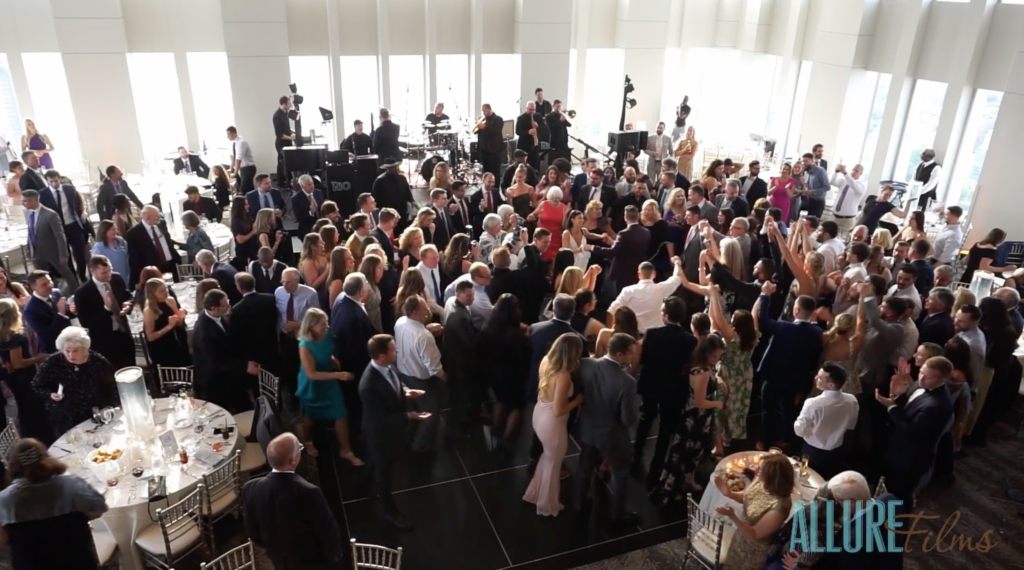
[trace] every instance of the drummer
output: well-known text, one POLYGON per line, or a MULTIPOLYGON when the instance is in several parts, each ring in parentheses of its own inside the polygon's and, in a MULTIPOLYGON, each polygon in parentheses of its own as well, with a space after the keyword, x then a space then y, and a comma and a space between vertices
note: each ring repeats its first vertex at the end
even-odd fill
MULTIPOLYGON (((434 107, 434 111, 426 116, 424 123, 425 129, 427 133, 431 134, 435 132, 439 129, 438 125, 443 122, 447 123, 449 120, 449 116, 444 113, 444 104, 441 102, 437 102, 434 107), (426 126, 427 122, 434 126, 426 126)), ((447 125, 439 127, 447 130, 447 125)))
POLYGON ((373 154, 373 142, 370 136, 363 132, 363 121, 356 119, 353 124, 354 128, 354 132, 347 137, 342 143, 340 148, 343 150, 348 150, 359 156, 373 154))

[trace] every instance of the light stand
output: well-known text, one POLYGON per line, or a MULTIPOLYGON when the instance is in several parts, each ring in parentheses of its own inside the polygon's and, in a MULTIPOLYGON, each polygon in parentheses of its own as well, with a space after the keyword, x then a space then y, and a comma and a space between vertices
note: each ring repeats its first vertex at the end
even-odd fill
POLYGON ((295 147, 300 147, 303 145, 303 141, 300 105, 304 101, 304 97, 297 93, 297 85, 293 83, 288 85, 292 96, 293 109, 289 113, 289 118, 293 120, 295 124, 295 132, 298 134, 293 142, 295 147))

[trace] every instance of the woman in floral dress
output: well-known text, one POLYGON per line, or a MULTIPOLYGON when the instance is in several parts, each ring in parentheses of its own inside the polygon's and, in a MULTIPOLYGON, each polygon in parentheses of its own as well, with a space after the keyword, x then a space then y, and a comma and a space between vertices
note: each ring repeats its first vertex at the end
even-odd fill
POLYGON ((715 412, 715 443, 714 456, 721 456, 730 445, 732 439, 745 439, 753 378, 752 353, 758 341, 759 334, 756 323, 751 312, 744 310, 737 310, 732 313, 731 322, 726 319, 718 286, 713 286, 709 296, 712 327, 725 341, 725 349, 718 366, 718 377, 728 387, 724 400, 724 408, 715 412))

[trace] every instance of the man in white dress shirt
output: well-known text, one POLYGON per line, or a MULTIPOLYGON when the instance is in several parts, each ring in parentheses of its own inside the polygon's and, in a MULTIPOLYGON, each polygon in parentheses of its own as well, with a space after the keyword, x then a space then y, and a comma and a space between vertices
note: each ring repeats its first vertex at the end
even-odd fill
POLYGON ((238 135, 237 130, 234 126, 227 127, 227 137, 232 144, 232 160, 231 164, 230 175, 237 175, 240 188, 243 195, 255 188, 254 178, 257 172, 252 150, 249 144, 238 135))
POLYGON ((482 330, 484 325, 491 314, 493 307, 486 289, 491 280, 490 268, 485 264, 475 261, 470 267, 469 272, 462 275, 449 284, 444 293, 445 301, 456 295, 456 289, 459 282, 466 281, 472 282, 474 287, 474 300, 470 307, 474 325, 478 330, 482 330))
POLYGON ((920 182, 922 185, 918 200, 919 210, 926 210, 930 201, 937 199, 937 188, 940 177, 941 177, 942 167, 935 162, 935 151, 931 149, 926 149, 921 152, 920 156, 921 162, 916 169, 914 177, 914 182, 920 182))
POLYGON ((432 312, 439 315, 443 314, 445 301, 444 290, 441 285, 441 276, 439 268, 440 255, 435 244, 426 244, 421 247, 419 252, 421 261, 416 267, 421 273, 425 283, 427 301, 432 312))
POLYGON ((870 248, 866 243, 860 242, 852 243, 847 252, 847 260, 848 264, 843 276, 844 278, 849 280, 851 284, 867 281, 868 275, 865 264, 870 254, 870 248))
POLYGON ((866 192, 866 186, 860 180, 864 168, 858 164, 848 173, 845 165, 839 164, 831 180, 831 185, 839 188, 835 204, 833 208, 833 216, 838 226, 842 229, 850 229, 854 225, 860 209, 861 202, 866 192))
POLYGON ((804 453, 808 458, 809 466, 827 480, 842 470, 841 457, 841 449, 846 432, 855 428, 858 416, 859 406, 856 396, 840 391, 847 378, 847 372, 835 362, 826 361, 815 377, 815 386, 823 392, 819 395, 805 400, 803 407, 794 425, 795 434, 804 439, 804 453))
POLYGON ((664 299, 670 295, 681 285, 682 263, 678 257, 673 257, 672 261, 675 267, 673 275, 661 283, 654 283, 655 268, 653 264, 645 261, 640 264, 638 270, 639 283, 625 287, 609 307, 608 314, 612 315, 619 306, 629 306, 636 315, 640 333, 644 333, 647 329, 663 325, 662 314, 662 304, 664 299))
POLYGON ((398 352, 397 367, 399 372, 407 377, 407 383, 411 389, 425 390, 424 396, 414 401, 416 411, 433 413, 433 416, 413 426, 412 447, 413 452, 437 452, 441 446, 440 397, 443 392, 441 384, 448 379, 442 367, 441 354, 437 346, 434 334, 425 326, 430 319, 431 312, 426 300, 419 296, 413 296, 406 300, 404 306, 405 316, 399 318, 395 324, 395 340, 398 352))
POLYGON ((943 263, 951 263, 958 257, 960 248, 963 241, 963 230, 959 220, 963 213, 962 207, 955 206, 950 206, 946 209, 945 218, 946 224, 944 228, 939 232, 934 241, 934 257, 943 263))

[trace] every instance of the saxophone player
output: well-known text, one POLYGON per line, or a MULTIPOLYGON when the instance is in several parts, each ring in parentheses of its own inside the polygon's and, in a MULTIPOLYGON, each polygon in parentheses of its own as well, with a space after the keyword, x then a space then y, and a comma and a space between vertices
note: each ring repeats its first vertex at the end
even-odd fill
POLYGON ((515 126, 515 132, 518 137, 517 145, 517 149, 522 150, 528 153, 527 163, 536 170, 539 169, 539 123, 543 121, 542 117, 536 113, 536 107, 535 102, 531 101, 526 104, 526 111, 518 117, 515 126))

